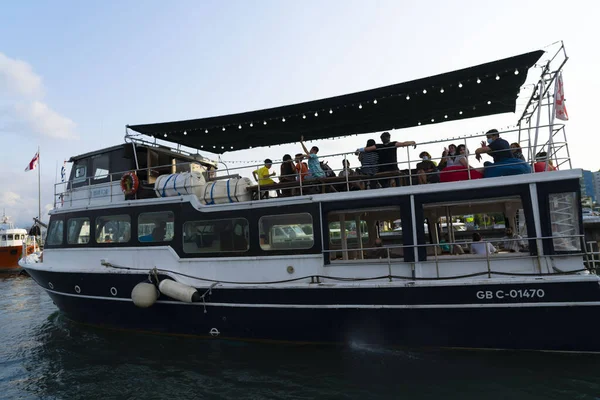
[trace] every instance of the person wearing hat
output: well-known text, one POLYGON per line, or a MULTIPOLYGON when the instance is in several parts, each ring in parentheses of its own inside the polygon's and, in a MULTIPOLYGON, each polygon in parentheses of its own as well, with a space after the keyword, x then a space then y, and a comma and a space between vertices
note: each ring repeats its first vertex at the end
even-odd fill
MULTIPOLYGON (((390 141, 390 132, 383 132, 380 137, 382 141, 382 143, 364 148, 357 149, 358 152, 365 152, 378 151, 379 159, 379 172, 390 172, 399 171, 397 157, 397 148, 400 147, 412 146, 416 149, 416 143, 413 141, 400 142, 396 141, 390 141)), ((384 187, 389 187, 390 183, 390 179, 384 179, 379 183, 384 187)), ((395 178, 396 182, 396 186, 400 186, 399 178, 395 178)))

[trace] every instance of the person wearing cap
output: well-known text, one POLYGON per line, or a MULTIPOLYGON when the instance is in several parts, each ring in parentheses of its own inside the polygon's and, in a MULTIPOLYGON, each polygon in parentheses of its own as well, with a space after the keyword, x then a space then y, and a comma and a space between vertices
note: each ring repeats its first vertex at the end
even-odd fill
MULTIPOLYGON (((379 172, 390 172, 399 171, 397 159, 397 148, 400 147, 412 146, 416 149, 416 143, 413 141, 400 142, 396 141, 390 141, 390 132, 383 132, 380 137, 382 141, 382 143, 367 147, 357 149, 357 152, 365 152, 378 151, 379 159, 379 172)), ((379 183, 384 187, 389 187, 390 183, 390 179, 384 179, 379 183)), ((395 178, 396 182, 396 186, 400 186, 399 178, 395 178)))
POLYGON ((418 176, 419 184, 436 183, 440 181, 437 164, 431 159, 431 156, 428 152, 424 151, 419 154, 419 156, 422 160, 421 162, 417 163, 416 167, 418 176))

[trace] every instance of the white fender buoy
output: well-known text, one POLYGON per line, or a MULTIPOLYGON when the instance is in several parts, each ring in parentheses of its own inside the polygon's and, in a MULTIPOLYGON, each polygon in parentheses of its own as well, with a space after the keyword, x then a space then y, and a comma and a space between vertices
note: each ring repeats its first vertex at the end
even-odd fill
POLYGON ((169 279, 164 279, 159 284, 159 288, 160 292, 172 298, 180 301, 189 303, 201 301, 201 297, 195 288, 169 279))
POLYGON ((150 283, 146 282, 141 282, 136 285, 133 289, 131 295, 134 304, 138 307, 143 308, 147 308, 153 305, 156 301, 158 297, 158 291, 154 285, 150 283))

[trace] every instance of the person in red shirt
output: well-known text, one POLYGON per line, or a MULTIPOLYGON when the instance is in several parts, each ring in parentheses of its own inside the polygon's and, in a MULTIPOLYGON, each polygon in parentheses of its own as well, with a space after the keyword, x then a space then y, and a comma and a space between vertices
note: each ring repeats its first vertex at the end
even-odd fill
POLYGON ((298 175, 300 181, 304 181, 304 180, 308 174, 308 165, 304 162, 302 161, 304 157, 304 155, 300 153, 295 155, 295 169, 298 175))
POLYGON ((552 171, 556 171, 557 169, 553 164, 552 160, 547 157, 547 153, 545 152, 541 152, 536 155, 536 161, 534 164, 534 172, 538 173, 539 172, 552 171))

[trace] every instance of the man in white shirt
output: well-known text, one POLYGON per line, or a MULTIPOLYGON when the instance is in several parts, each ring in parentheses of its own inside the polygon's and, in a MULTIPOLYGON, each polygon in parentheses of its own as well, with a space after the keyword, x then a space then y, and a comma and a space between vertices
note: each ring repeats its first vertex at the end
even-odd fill
POLYGON ((511 252, 518 252, 526 247, 523 241, 521 236, 513 233, 513 231, 510 227, 505 229, 505 237, 502 237, 503 241, 501 244, 502 248, 511 252))
POLYGON ((483 242, 480 234, 476 232, 473 235, 473 241, 471 245, 471 254, 480 254, 485 255, 487 250, 487 254, 492 254, 497 252, 496 248, 492 244, 488 242, 483 242))

